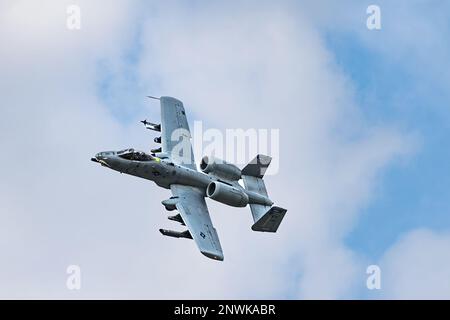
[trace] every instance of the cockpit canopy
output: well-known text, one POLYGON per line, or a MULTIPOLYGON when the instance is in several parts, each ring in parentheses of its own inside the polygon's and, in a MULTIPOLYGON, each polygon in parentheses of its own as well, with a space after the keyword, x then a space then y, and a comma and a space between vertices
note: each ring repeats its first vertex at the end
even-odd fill
POLYGON ((128 160, 139 161, 150 161, 154 160, 154 157, 141 151, 136 151, 133 149, 126 149, 117 152, 117 155, 121 158, 128 160))
POLYGON ((106 151, 98 153, 97 152, 96 157, 104 157, 113 156, 117 153, 114 151, 106 151))

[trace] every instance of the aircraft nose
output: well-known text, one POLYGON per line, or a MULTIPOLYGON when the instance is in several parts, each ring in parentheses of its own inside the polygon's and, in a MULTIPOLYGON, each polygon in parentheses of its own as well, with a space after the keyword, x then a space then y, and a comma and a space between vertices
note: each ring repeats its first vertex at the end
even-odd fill
POLYGON ((99 161, 104 159, 101 158, 103 158, 101 154, 102 153, 97 153, 93 158, 92 156, 91 161, 99 163, 97 162, 101 162, 99 161))
POLYGON ((106 152, 100 152, 95 155, 95 157, 91 158, 91 161, 98 163, 99 163, 103 166, 110 167, 110 166, 106 161, 108 158, 109 153, 108 155, 106 152))
POLYGON ((92 156, 91 161, 95 162, 99 162, 99 159, 98 161, 97 155, 93 157, 92 156))

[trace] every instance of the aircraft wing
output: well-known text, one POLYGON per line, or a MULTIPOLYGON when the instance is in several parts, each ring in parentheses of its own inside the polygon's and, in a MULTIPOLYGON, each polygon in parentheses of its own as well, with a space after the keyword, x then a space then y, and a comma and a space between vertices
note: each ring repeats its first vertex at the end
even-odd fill
POLYGON ((191 169, 197 170, 192 149, 191 136, 183 103, 175 98, 162 96, 160 99, 161 111, 161 136, 162 152, 167 154, 173 162, 191 169))
POLYGON ((203 193, 200 189, 189 186, 172 184, 171 189, 173 195, 179 197, 179 199, 176 206, 193 239, 196 243, 201 253, 210 258, 213 259, 222 261, 224 258, 222 250, 216 230, 213 225, 210 217, 203 193))

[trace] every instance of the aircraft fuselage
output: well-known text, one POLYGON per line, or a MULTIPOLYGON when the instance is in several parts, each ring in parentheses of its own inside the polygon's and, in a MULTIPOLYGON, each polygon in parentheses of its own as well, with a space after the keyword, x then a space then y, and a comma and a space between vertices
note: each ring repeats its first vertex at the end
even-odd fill
POLYGON ((116 154, 109 152, 109 155, 102 156, 102 153, 97 154, 95 158, 101 164, 113 170, 138 177, 153 181, 159 186, 168 189, 171 184, 180 184, 203 188, 206 188, 211 181, 218 180, 211 176, 173 163, 157 157, 152 157, 153 159, 145 161, 124 159, 116 154))
MULTIPOLYGON (((206 189, 211 182, 215 181, 227 184, 231 186, 228 182, 224 181, 217 177, 179 165, 167 160, 129 149, 129 152, 118 152, 110 151, 98 153, 92 161, 97 162, 104 166, 116 171, 153 181, 159 186, 164 188, 169 189, 172 184, 192 186, 199 188, 206 194, 206 189)), ((254 192, 246 190, 236 182, 232 186, 247 195, 248 203, 255 203, 267 205, 274 204, 271 200, 266 197, 254 192)))

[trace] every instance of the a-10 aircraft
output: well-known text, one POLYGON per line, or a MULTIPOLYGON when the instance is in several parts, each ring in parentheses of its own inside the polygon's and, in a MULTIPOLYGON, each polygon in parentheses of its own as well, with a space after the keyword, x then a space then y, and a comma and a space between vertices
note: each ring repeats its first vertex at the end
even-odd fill
POLYGON ((151 154, 131 149, 101 152, 97 154, 91 160, 111 169, 153 181, 159 186, 171 190, 173 196, 161 202, 169 212, 176 209, 179 213, 168 218, 188 228, 182 232, 160 229, 163 235, 172 237, 193 239, 197 245, 202 254, 209 258, 222 261, 224 257, 217 232, 212 223, 204 197, 235 207, 245 207, 248 203, 254 220, 251 230, 266 232, 276 232, 287 210, 273 205, 268 196, 263 178, 265 172, 271 161, 271 156, 259 155, 241 170, 237 166, 206 155, 201 161, 200 165, 201 173, 197 170, 192 149, 190 132, 183 103, 175 98, 163 96, 159 98, 161 109, 161 124, 155 124, 145 121, 141 121, 147 129, 161 132, 161 136, 154 139, 155 143, 160 143, 162 147, 151 150, 151 154), (245 188, 238 184, 242 178, 245 188))

